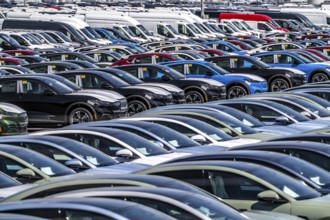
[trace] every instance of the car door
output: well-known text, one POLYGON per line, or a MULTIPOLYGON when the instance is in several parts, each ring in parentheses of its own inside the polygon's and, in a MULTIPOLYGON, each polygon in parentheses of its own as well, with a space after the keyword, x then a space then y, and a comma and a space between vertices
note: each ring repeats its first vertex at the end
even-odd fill
POLYGON ((162 71, 157 68, 152 67, 148 66, 149 67, 145 67, 139 68, 139 79, 140 77, 146 82, 165 82, 171 80, 171 78, 166 72, 162 71))
POLYGON ((187 73, 187 77, 190 78, 212 78, 213 74, 212 76, 213 71, 210 69, 202 65, 194 64, 185 64, 185 66, 187 73))
POLYGON ((234 59, 228 58, 223 58, 219 59, 212 61, 211 62, 224 69, 230 72, 237 72, 235 68, 234 67, 233 61, 238 58, 232 58, 234 59))
POLYGON ((66 99, 65 95, 58 94, 54 91, 52 87, 36 79, 23 79, 19 82, 21 87, 20 94, 20 106, 27 111, 28 116, 30 124, 39 124, 47 127, 49 123, 65 123, 65 112, 66 108, 64 100, 66 99))
POLYGON ((299 68, 300 60, 299 60, 295 57, 289 54, 277 54, 275 57, 275 62, 277 67, 284 67, 295 68, 299 68))
POLYGON ((238 58, 232 58, 233 69, 238 73, 244 73, 253 74, 255 75, 262 76, 256 67, 254 62, 251 61, 245 58, 240 57, 238 58))

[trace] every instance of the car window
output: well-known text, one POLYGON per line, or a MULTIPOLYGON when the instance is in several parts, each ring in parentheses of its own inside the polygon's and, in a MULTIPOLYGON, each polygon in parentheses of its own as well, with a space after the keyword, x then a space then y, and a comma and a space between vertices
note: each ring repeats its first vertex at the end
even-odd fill
POLYGON ((29 67, 29 69, 30 69, 37 73, 48 73, 48 66, 46 65, 39 65, 41 66, 29 67))
POLYGON ((16 93, 17 87, 17 81, 5 81, 7 82, 0 83, 0 89, 1 93, 16 93))
POLYGON ((220 171, 207 171, 210 186, 211 186, 214 195, 218 196, 223 199, 228 199, 251 200, 258 200, 258 194, 268 189, 260 184, 250 179, 243 176, 231 173, 220 171))
POLYGON ((1 155, 0 158, 0 171, 14 178, 16 178, 16 172, 22 169, 28 168, 27 167, 17 162, 16 161, 1 155))
POLYGON ((225 45, 219 44, 217 44, 216 47, 216 49, 222 50, 228 52, 233 52, 233 49, 225 45))
POLYGON ((62 57, 59 53, 58 55, 55 55, 47 56, 47 60, 48 59, 51 61, 59 61, 63 58, 62 57))
POLYGON ((222 67, 223 68, 230 68, 230 59, 222 59, 220 60, 216 60, 211 62, 214 63, 218 66, 222 67))
POLYGON ((145 79, 161 79, 164 75, 165 74, 161 72, 154 68, 143 68, 143 75, 145 79))
POLYGON ((204 66, 200 65, 192 64, 188 64, 189 70, 189 74, 200 75, 207 75, 208 72, 212 72, 209 69, 204 66))
POLYGON ((280 44, 278 45, 272 45, 267 47, 267 50, 270 51, 277 51, 282 50, 282 45, 280 44))
POLYGON ((294 156, 307 161, 316 165, 328 171, 330 171, 330 167, 329 158, 320 154, 308 151, 296 149, 290 149, 286 151, 288 155, 294 156))
POLYGON ((82 84, 82 87, 86 89, 102 89, 104 86, 109 84, 108 82, 98 77, 96 77, 91 75, 83 74, 85 75, 80 75, 82 84))
POLYGON ((155 56, 156 60, 157 63, 162 62, 172 61, 171 60, 171 59, 165 56, 156 56, 158 55, 155 56))
POLYGON ((43 94, 46 89, 50 90, 49 88, 42 84, 42 83, 31 80, 22 80, 22 86, 23 90, 22 93, 25 94, 43 94))
POLYGON ((234 63, 234 67, 236 68, 245 69, 251 69, 251 68, 254 64, 251 62, 245 59, 241 58, 235 58, 233 59, 234 63))
POLYGON ((126 68, 122 70, 125 71, 134 76, 138 78, 139 78, 138 75, 138 68, 126 68))
POLYGON ((248 104, 245 105, 243 110, 250 115, 258 119, 263 122, 275 122, 275 119, 280 116, 282 115, 279 113, 269 108, 263 106, 248 104))
POLYGON ((269 64, 273 64, 274 62, 274 56, 272 55, 267 55, 263 56, 260 56, 256 58, 264 62, 269 64))
POLYGON ((144 205, 157 210, 166 214, 176 219, 182 219, 197 220, 199 219, 188 212, 178 207, 165 202, 161 202, 161 201, 148 198, 140 198, 128 197, 123 198, 128 201, 134 202, 139 204, 144 205))
POLYGON ((178 64, 180 65, 171 65, 170 67, 175 70, 181 73, 184 73, 184 65, 182 64, 178 64))
POLYGON ((172 123, 164 121, 152 121, 152 122, 163 125, 167 127, 175 130, 180 133, 181 133, 190 138, 193 137, 193 136, 198 134, 198 133, 188 128, 187 128, 184 126, 174 123, 172 123))
POLYGON ((299 61, 298 60, 291 56, 283 54, 279 54, 277 55, 278 59, 278 63, 281 64, 294 64, 295 61, 299 61))
POLYGON ((152 63, 152 56, 146 56, 144 57, 140 57, 135 59, 134 62, 135 63, 137 64, 142 63, 152 63))

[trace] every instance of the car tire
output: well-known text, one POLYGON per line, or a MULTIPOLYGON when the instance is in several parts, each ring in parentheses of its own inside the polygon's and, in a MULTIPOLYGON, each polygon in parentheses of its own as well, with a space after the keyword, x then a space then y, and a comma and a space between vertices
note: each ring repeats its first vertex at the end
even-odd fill
POLYGON ((141 101, 137 100, 132 100, 128 102, 128 115, 131 116, 138 113, 142 112, 148 109, 146 105, 141 101))
POLYGON ((246 88, 241 85, 236 85, 229 87, 229 89, 227 91, 227 99, 236 98, 243 96, 248 95, 248 90, 247 92, 246 88))
POLYGON ((274 92, 276 92, 289 88, 290 86, 287 80, 286 80, 282 78, 277 78, 272 80, 269 87, 269 91, 274 92))
POLYGON ((76 124, 90 122, 94 120, 93 117, 92 113, 87 109, 86 108, 78 107, 80 108, 76 108, 71 111, 68 118, 68 123, 71 124, 76 124))
POLYGON ((186 103, 191 103, 195 104, 204 103, 205 101, 203 96, 200 92, 196 91, 188 91, 185 95, 186 103))
POLYGON ((328 81, 329 79, 328 75, 326 73, 320 72, 315 73, 312 77, 311 80, 312 84, 313 82, 317 82, 328 81))

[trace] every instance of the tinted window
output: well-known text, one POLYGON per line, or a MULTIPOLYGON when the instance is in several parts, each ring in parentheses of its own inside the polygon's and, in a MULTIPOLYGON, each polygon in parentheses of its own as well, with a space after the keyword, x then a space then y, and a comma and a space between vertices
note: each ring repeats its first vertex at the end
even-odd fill
POLYGON ((143 77, 146 79, 161 79, 164 75, 164 73, 154 68, 143 68, 143 77))
POLYGON ((1 93, 16 93, 17 86, 17 82, 15 81, 7 81, 0 84, 0 89, 1 93))
POLYGON ((267 55, 263 56, 260 56, 256 58, 264 62, 269 64, 273 64, 274 62, 274 56, 272 55, 267 55))
POLYGON ((43 93, 46 89, 50 90, 49 88, 42 84, 42 83, 30 80, 22 80, 22 83, 23 89, 22 93, 27 94, 43 94, 43 93))

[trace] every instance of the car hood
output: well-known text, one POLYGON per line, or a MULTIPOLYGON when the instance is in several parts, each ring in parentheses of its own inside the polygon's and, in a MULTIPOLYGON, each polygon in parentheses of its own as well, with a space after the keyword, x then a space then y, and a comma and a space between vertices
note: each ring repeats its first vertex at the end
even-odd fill
POLYGON ((135 172, 146 169, 150 167, 150 165, 144 164, 126 163, 121 163, 109 166, 99 167, 92 169, 87 170, 82 173, 91 173, 95 174, 99 173, 103 173, 110 174, 108 173, 115 174, 126 174, 135 172))
POLYGON ((14 113, 19 114, 26 112, 26 111, 19 107, 15 105, 8 103, 0 103, 0 109, 1 109, 6 112, 14 113))
POLYGON ((164 95, 168 95, 172 94, 167 91, 161 88, 149 87, 141 86, 137 85, 135 86, 130 86, 124 87, 122 88, 129 89, 139 89, 147 91, 147 92, 151 92, 157 94, 164 95))
POLYGON ((240 136, 240 138, 244 139, 246 138, 260 140, 265 140, 278 137, 282 136, 282 135, 274 133, 266 132, 257 132, 259 133, 249 134, 248 134, 240 136))
POLYGON ((296 134, 301 133, 301 131, 296 129, 283 126, 273 125, 269 126, 265 126, 254 128, 255 130, 263 132, 269 132, 276 133, 281 135, 285 135, 296 134))
POLYGON ((311 205, 316 207, 320 207, 329 208, 330 206, 330 194, 327 195, 311 199, 306 199, 297 201, 293 203, 292 204, 293 207, 291 208, 296 209, 294 208, 304 206, 311 207, 311 205))
POLYGON ((114 91, 107 90, 95 89, 86 89, 78 91, 80 93, 92 93, 104 95, 108 97, 110 95, 112 98, 120 100, 125 98, 124 96, 114 91))
POLYGON ((211 85, 219 86, 223 86, 225 85, 219 82, 211 79, 194 78, 184 78, 186 79, 182 79, 180 80, 193 81, 198 81, 207 83, 211 85))
POLYGON ((322 122, 306 121, 308 122, 302 122, 296 123, 289 125, 289 128, 298 129, 296 130, 303 131, 307 131, 323 128, 330 126, 325 123, 326 124, 322 124, 322 122))
POLYGON ((3 198, 7 197, 11 195, 19 192, 33 187, 39 185, 37 184, 24 184, 20 185, 11 187, 3 188, 0 190, 0 199, 3 198))
MULTIPOLYGON (((228 141, 220 141, 215 144, 215 145, 227 147, 233 147, 247 144, 251 144, 260 142, 260 140, 252 139, 246 139, 238 138, 240 139, 236 139, 228 141)), ((211 145, 213 145, 212 143, 211 145)))
POLYGON ((93 93, 87 92, 78 92, 76 93, 71 93, 66 95, 73 96, 83 96, 81 95, 87 96, 94 100, 97 99, 101 101, 114 102, 119 100, 108 95, 102 94, 93 93))
POLYGON ((242 214, 254 220, 265 220, 263 219, 272 220, 301 220, 302 218, 286 214, 274 212, 268 211, 248 210, 250 211, 248 211, 242 212, 242 214))
POLYGON ((143 84, 139 84, 139 86, 144 86, 159 87, 171 92, 179 92, 183 91, 183 90, 173 85, 161 83, 141 83, 143 84))
POLYGON ((237 73, 230 73, 230 76, 236 76, 243 77, 249 79, 255 80, 256 81, 261 81, 259 82, 264 81, 266 80, 262 78, 254 75, 249 74, 237 73))
POLYGON ((171 152, 173 153, 159 155, 155 156, 149 156, 144 158, 140 158, 133 161, 131 162, 134 163, 150 165, 156 165, 167 161, 181 157, 183 157, 191 155, 191 153, 181 152, 171 152))

